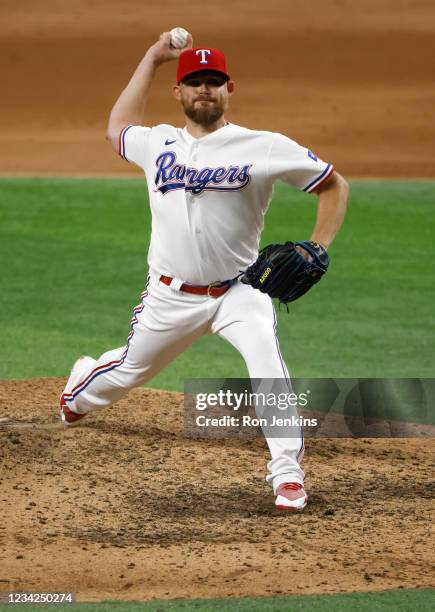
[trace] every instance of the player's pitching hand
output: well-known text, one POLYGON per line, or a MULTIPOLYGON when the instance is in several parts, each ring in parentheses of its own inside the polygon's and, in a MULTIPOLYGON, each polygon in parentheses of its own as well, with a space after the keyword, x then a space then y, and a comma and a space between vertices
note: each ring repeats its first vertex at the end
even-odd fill
POLYGON ((193 47, 193 38, 189 33, 186 46, 181 49, 174 48, 171 44, 171 39, 170 32, 163 32, 160 36, 159 40, 153 45, 150 48, 148 52, 152 56, 155 66, 173 60, 177 60, 180 54, 185 50, 193 47))

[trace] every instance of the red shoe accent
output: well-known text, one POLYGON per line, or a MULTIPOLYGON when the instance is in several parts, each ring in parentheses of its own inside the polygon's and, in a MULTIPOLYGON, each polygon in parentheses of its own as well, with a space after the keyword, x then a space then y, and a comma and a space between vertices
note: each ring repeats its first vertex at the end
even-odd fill
POLYGON ((81 414, 74 412, 67 407, 63 394, 60 399, 60 408, 61 416, 63 421, 69 424, 73 423, 85 417, 85 414, 81 414))
POLYGON ((299 483, 283 483, 278 488, 276 492, 277 498, 280 496, 286 498, 291 503, 288 505, 276 504, 276 508, 284 511, 291 512, 303 510, 307 504, 308 498, 303 485, 299 483), (300 506, 297 502, 302 499, 304 503, 300 506))
POLYGON ((303 488, 303 485, 299 483, 284 483, 278 488, 281 488, 287 490, 299 490, 303 488))

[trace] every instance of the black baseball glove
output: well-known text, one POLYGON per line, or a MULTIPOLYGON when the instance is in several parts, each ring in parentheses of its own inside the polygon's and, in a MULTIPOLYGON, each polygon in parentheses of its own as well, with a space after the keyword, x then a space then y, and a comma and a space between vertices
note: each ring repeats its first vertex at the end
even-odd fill
POLYGON ((307 292, 312 286, 318 282, 328 269, 329 259, 327 252, 323 246, 312 241, 304 241, 302 242, 288 242, 284 244, 270 244, 261 250, 257 259, 243 274, 240 279, 243 283, 250 285, 273 298, 278 298, 281 302, 286 304, 299 298, 307 292), (309 255, 309 261, 298 251, 296 247, 302 247, 309 255))

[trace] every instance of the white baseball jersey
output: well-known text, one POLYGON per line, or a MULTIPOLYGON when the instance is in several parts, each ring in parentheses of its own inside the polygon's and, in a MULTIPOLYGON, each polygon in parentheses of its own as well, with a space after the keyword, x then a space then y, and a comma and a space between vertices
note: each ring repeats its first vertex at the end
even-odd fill
POLYGON ((120 132, 119 153, 126 160, 136 164, 143 169, 147 181, 152 218, 152 229, 148 263, 152 272, 169 276, 194 284, 204 285, 233 278, 256 260, 264 217, 272 198, 274 181, 282 180, 306 192, 311 192, 333 173, 333 166, 320 160, 310 151, 282 134, 263 131, 254 131, 231 123, 197 140, 187 130, 163 124, 154 127, 128 126, 120 132))

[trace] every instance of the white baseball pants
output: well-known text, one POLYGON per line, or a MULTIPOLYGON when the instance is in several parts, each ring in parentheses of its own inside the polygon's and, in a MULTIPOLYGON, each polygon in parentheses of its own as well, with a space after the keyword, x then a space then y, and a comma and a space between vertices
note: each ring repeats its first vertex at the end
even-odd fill
MULTIPOLYGON (((134 310, 127 345, 104 353, 89 370, 84 372, 80 383, 72 389, 65 389, 67 405, 75 412, 84 413, 109 406, 127 394, 130 389, 145 384, 200 337, 208 333, 217 334, 228 341, 240 352, 246 363, 250 378, 288 379, 288 373, 280 352, 275 330, 276 318, 273 303, 269 297, 248 285, 238 282, 219 298, 194 295, 176 290, 160 282, 158 274, 150 273, 146 290, 141 294, 141 302, 134 310)), ((275 492, 279 485, 285 482, 303 483, 304 473, 300 465, 304 448, 302 430, 291 428, 291 438, 266 438, 272 459, 268 464, 269 474, 266 479, 273 487, 275 492)))

